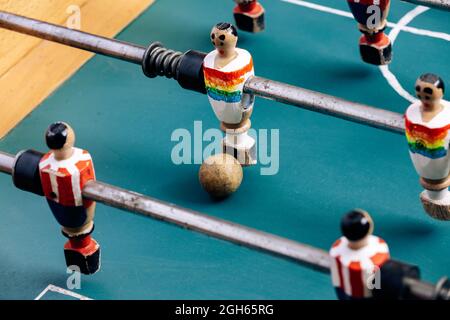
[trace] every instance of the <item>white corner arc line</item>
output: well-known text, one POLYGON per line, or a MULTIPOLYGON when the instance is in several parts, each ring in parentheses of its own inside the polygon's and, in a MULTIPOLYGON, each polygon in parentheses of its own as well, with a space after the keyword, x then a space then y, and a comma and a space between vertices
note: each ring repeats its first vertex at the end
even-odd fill
POLYGON ((50 285, 46 287, 34 300, 40 300, 49 290, 50 285))
MULTIPOLYGON (((430 8, 422 6, 417 6, 406 14, 398 21, 397 26, 392 29, 388 35, 392 44, 393 45, 401 31, 401 27, 405 26, 411 22, 415 18, 419 15, 425 12, 430 8)), ((383 75, 392 88, 401 96, 412 103, 418 100, 413 96, 406 90, 402 86, 399 82, 395 75, 391 72, 388 65, 384 65, 379 67, 380 70, 383 75)))
POLYGON ((51 284, 50 284, 33 300, 39 300, 49 291, 57 293, 75 298, 81 300, 92 300, 92 299, 87 297, 68 290, 62 288, 51 284))
POLYGON ((389 37, 392 43, 393 44, 398 36, 402 30, 402 26, 403 27, 407 25, 419 15, 429 10, 430 8, 423 6, 417 6, 412 10, 410 11, 401 18, 396 25, 397 26, 393 28, 389 34, 389 37))
POLYGON ((287 3, 289 3, 294 4, 300 6, 306 7, 312 9, 341 16, 353 19, 353 16, 350 12, 337 9, 317 4, 305 1, 299 0, 280 0, 287 3))
MULTIPOLYGON (((400 19, 398 23, 387 22, 387 26, 393 29, 389 34, 392 44, 393 44, 401 31, 407 32, 418 35, 441 39, 446 41, 450 41, 450 34, 411 27, 407 26, 414 18, 430 8, 422 6, 417 6, 400 19)), ((350 12, 329 7, 301 0, 280 0, 283 2, 290 3, 296 5, 301 6, 315 10, 349 18, 354 19, 352 14, 350 12)), ((402 97, 411 102, 415 102, 416 98, 414 97, 402 87, 395 75, 390 71, 388 65, 384 66, 380 66, 379 69, 391 87, 402 97)))
MULTIPOLYGON (((442 32, 438 32, 429 30, 412 27, 404 25, 405 26, 400 26, 396 23, 388 22, 387 26, 391 28, 398 28, 402 31, 418 35, 425 36, 433 38, 442 39, 440 40, 450 41, 450 34, 442 32)), ((289 3, 300 6, 336 15, 341 16, 348 18, 353 19, 353 16, 350 12, 329 7, 305 1, 301 0, 280 0, 283 2, 289 3)))

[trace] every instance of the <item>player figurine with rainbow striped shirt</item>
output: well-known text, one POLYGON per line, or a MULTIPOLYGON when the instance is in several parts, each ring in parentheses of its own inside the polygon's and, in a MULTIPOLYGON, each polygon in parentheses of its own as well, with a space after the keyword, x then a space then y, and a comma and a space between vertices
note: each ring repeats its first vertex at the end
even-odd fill
POLYGON ((90 235, 94 229, 95 202, 82 198, 82 190, 86 183, 95 179, 95 173, 91 156, 87 151, 74 147, 75 135, 73 130, 67 123, 57 122, 50 125, 46 132, 46 143, 51 150, 40 159, 39 170, 43 191, 52 212, 57 221, 62 227, 62 233, 69 239, 64 248, 66 263, 68 268, 86 274, 92 274, 98 271, 100 267, 100 246, 90 235))
POLYGON ((445 92, 444 82, 441 78, 433 74, 423 74, 416 82, 416 94, 419 100, 411 105, 407 110, 405 116, 406 135, 408 143, 410 155, 415 168, 420 177, 420 182, 425 190, 421 193, 420 198, 427 213, 434 218, 441 220, 450 220, 450 193, 448 189, 450 185, 450 154, 449 150, 450 140, 450 103, 442 99, 445 92))
POLYGON ((332 283, 340 300, 357 300, 372 299, 374 296, 374 290, 380 289, 380 270, 384 263, 390 259, 389 250, 388 246, 384 240, 376 236, 372 235, 374 227, 373 221, 367 212, 359 209, 356 209, 346 214, 341 221, 341 229, 343 236, 335 242, 330 250, 332 283))
POLYGON ((204 75, 208 98, 215 114, 221 123, 221 128, 225 133, 225 137, 222 143, 224 152, 234 156, 242 166, 247 166, 256 164, 256 147, 255 140, 247 134, 251 126, 250 117, 252 113, 254 102, 254 96, 243 92, 244 85, 247 79, 254 75, 253 61, 251 54, 247 51, 242 49, 236 48, 238 37, 236 28, 231 23, 220 23, 213 27, 210 36, 210 40, 216 49, 208 54, 205 58, 203 63, 204 75))
POLYGON ((390 63, 392 59, 392 45, 388 36, 384 33, 387 23, 387 18, 390 7, 390 0, 346 0, 354 17, 357 21, 360 32, 363 33, 359 41, 360 55, 364 62, 376 65, 385 65, 390 63))

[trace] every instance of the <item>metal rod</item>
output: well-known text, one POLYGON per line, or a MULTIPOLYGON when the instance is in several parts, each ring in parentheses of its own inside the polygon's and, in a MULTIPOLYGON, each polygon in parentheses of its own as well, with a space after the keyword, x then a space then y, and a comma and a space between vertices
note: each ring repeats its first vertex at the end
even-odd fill
POLYGON ((428 283, 425 283, 419 280, 411 278, 408 278, 404 280, 405 286, 406 284, 409 289, 410 287, 411 295, 414 297, 421 300, 434 300, 435 298, 436 293, 435 286, 432 285, 428 283))
MULTIPOLYGON (((327 251, 244 226, 206 215, 130 191, 122 189, 97 181, 90 181, 82 191, 84 197, 110 206, 157 219, 202 233, 214 237, 279 256, 299 263, 325 273, 330 273, 330 259, 327 251)), ((392 112, 348 101, 331 96, 286 84, 258 77, 253 77, 247 81, 244 88, 245 92, 268 99, 348 120, 396 133, 404 133, 402 115, 392 112)), ((0 11, 0 27, 122 60, 141 65, 146 48, 137 45, 103 37, 0 11)), ((408 279, 410 284, 418 297, 430 300, 435 291, 435 286, 413 279, 408 279)), ((0 172, 12 175, 15 157, 0 151, 0 172)))
MULTIPOLYGON (((294 261, 324 273, 328 273, 330 268, 329 256, 326 251, 304 244, 237 224, 203 214, 192 210, 179 207, 173 204, 168 203, 97 181, 91 181, 86 184, 82 192, 84 198, 96 201, 109 206, 160 220, 202 233, 220 239, 235 243, 247 247, 256 249, 294 261)), ((16 158, 11 154, 0 152, 0 172, 11 175, 16 158)))
POLYGON ((129 43, 103 37, 41 21, 2 11, 0 11, 0 27, 32 36, 55 42, 77 48, 126 61, 137 64, 141 64, 146 48, 129 43))
POLYGON ((408 2, 414 4, 426 6, 442 10, 449 11, 450 11, 450 0, 403 0, 401 1, 408 2))
MULTIPOLYGON (((275 101, 351 121, 396 133, 403 134, 404 130, 402 115, 397 113, 349 101, 287 84, 258 77, 254 77, 245 82, 244 92, 275 101)), ((0 11, 0 27, 38 37, 70 46, 138 64, 142 64, 143 57, 146 49, 140 46, 79 31, 74 30, 2 11, 0 11)))
POLYGON ((208 235, 213 237, 271 253, 300 263, 306 265, 322 272, 329 272, 330 265, 328 253, 326 251, 267 233, 203 214, 152 198, 137 193, 122 189, 97 181, 87 183, 83 191, 83 196, 109 206, 133 212, 167 222, 208 235))
POLYGON ((1 152, 0 150, 0 172, 6 173, 7 174, 12 175, 12 172, 15 160, 15 157, 7 153, 1 152))
MULTIPOLYGON (((328 253, 321 249, 261 231, 187 209, 131 191, 123 189, 98 181, 89 181, 82 190, 83 197, 116 208, 159 220, 198 232, 210 236, 264 252, 290 260, 323 273, 330 273, 331 261, 328 253)), ((415 298, 426 300, 432 300, 436 298, 437 288, 439 284, 435 285, 415 279, 406 278, 404 280, 415 298)), ((0 171, 11 176, 15 160, 15 156, 0 151, 0 171)))
POLYGON ((354 122, 381 129, 403 135, 405 130, 403 117, 401 114, 353 102, 348 101, 332 96, 271 80, 258 77, 252 77, 245 83, 244 92, 248 93, 305 109, 316 112, 329 115, 354 122))

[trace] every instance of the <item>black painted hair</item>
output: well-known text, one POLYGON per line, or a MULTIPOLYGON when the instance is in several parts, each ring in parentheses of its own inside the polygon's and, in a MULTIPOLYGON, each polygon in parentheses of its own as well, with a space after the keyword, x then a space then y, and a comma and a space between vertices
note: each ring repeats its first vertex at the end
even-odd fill
POLYGON ((62 148, 65 144, 67 140, 68 133, 68 129, 67 125, 61 122, 56 122, 52 124, 48 127, 48 128, 45 135, 46 141, 47 146, 52 150, 58 150, 62 148))
POLYGON ((225 22, 221 22, 217 24, 216 24, 215 28, 217 28, 219 30, 231 31, 231 32, 234 36, 238 37, 238 33, 236 28, 235 27, 235 26, 230 23, 225 22))
POLYGON ((443 79, 438 76, 434 74, 430 73, 427 73, 420 76, 419 79, 421 81, 432 84, 438 88, 442 89, 442 92, 445 93, 445 85, 443 79))
POLYGON ((341 229, 343 236, 347 238, 350 241, 357 241, 362 239, 367 236, 370 231, 371 227, 371 222, 367 218, 366 214, 361 210, 356 209, 348 213, 342 218, 341 223, 341 229))

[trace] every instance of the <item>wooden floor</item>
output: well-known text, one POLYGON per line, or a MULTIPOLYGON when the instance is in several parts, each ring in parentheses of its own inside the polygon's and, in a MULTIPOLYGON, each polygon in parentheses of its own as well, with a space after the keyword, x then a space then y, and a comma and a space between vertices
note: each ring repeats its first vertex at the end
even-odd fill
MULTIPOLYGON (((6 30, 0 30, 0 138, 3 137, 59 86, 83 65, 93 54, 6 30)), ((0 10, 11 12, 65 26, 75 28, 79 24, 80 30, 109 37, 113 37, 118 33, 156 0, 46 0, 9 0, 0 2, 0 10)))

